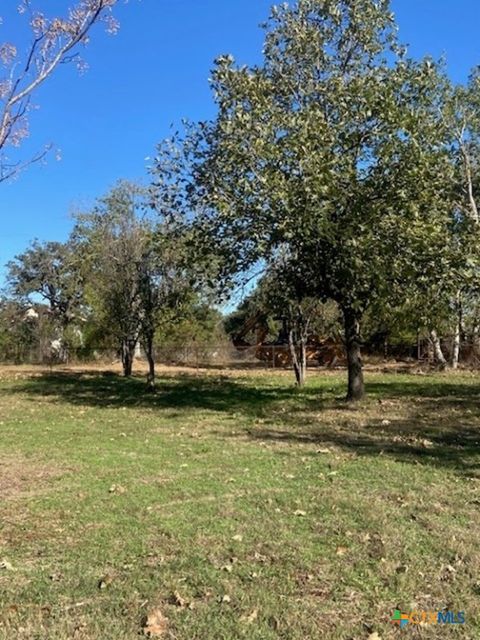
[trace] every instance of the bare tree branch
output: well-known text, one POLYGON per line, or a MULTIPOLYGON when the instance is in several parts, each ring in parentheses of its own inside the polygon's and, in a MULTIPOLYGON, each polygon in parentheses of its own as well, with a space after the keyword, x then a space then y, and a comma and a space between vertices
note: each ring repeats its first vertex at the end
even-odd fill
MULTIPOLYGON (((18 57, 19 47, 7 42, 0 43, 0 151, 4 152, 7 147, 19 147, 24 138, 28 136, 28 115, 32 106, 31 97, 36 91, 55 71, 59 65, 79 60, 78 46, 88 44, 88 35, 95 23, 104 22, 109 33, 115 33, 119 26, 112 13, 112 9, 120 0, 78 0, 68 11, 66 17, 47 17, 43 12, 35 10, 31 0, 23 0, 18 11, 28 17, 32 35, 32 41, 22 65, 18 57), (2 75, 1 69, 2 65, 5 70, 2 75)), ((28 166, 43 159, 46 154, 45 150, 26 161, 12 162, 4 154, 0 160, 0 182, 7 180, 28 166)))

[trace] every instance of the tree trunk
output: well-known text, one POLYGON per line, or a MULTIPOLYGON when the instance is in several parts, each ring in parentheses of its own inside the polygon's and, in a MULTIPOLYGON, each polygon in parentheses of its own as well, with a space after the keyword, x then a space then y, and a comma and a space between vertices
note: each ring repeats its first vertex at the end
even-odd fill
POLYGON ((145 351, 148 363, 149 369, 147 377, 147 386, 149 391, 155 391, 155 362, 153 340, 153 335, 146 335, 145 338, 145 351))
POLYGON ((288 333, 289 339, 289 345, 292 361, 294 371, 297 384, 300 387, 304 386, 306 378, 306 354, 305 341, 303 338, 300 342, 300 357, 299 357, 293 334, 293 329, 288 333))
POLYGON ((305 383, 307 372, 307 365, 306 342, 306 337, 303 337, 300 344, 300 353, 301 377, 301 381, 300 386, 303 386, 305 383))
POLYGON ((299 363, 293 334, 293 330, 290 330, 288 336, 289 334, 289 346, 292 362, 293 367, 296 380, 298 386, 301 386, 302 383, 299 363))
POLYGON ((363 398, 365 394, 363 371, 363 366, 361 358, 360 314, 351 308, 343 308, 345 336, 345 345, 347 358, 348 374, 348 384, 347 401, 357 401, 363 398))
POLYGON ((456 322, 453 341, 452 357, 451 364, 452 369, 456 369, 458 368, 460 348, 460 340, 461 334, 460 323, 456 322))
POLYGON ((136 340, 124 339, 122 342, 122 353, 121 351, 122 358, 123 372, 125 377, 130 377, 132 374, 133 364, 136 342, 136 340))
POLYGON ((456 316, 456 320, 454 334, 453 344, 451 365, 454 370, 458 368, 460 349, 462 330, 463 319, 462 316, 462 307, 461 303, 460 292, 457 292, 455 304, 456 316))
POLYGON ((447 365, 446 359, 441 348, 440 340, 437 333, 435 329, 430 330, 430 337, 433 347, 435 360, 441 369, 445 369, 447 365))

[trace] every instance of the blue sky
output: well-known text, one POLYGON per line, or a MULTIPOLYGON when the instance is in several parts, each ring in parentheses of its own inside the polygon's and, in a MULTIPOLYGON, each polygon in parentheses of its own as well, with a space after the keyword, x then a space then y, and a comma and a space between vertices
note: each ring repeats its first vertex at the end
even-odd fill
MULTIPOLYGON (((70 212, 76 207, 87 205, 104 192, 119 178, 145 179, 147 158, 154 153, 155 145, 171 132, 170 126, 185 117, 197 120, 214 114, 208 79, 213 59, 221 53, 232 53, 239 62, 252 63, 260 61, 263 35, 259 25, 268 15, 271 0, 130 0, 129 4, 119 6, 117 13, 123 25, 118 35, 111 38, 97 28, 85 56, 91 68, 80 77, 73 67, 63 67, 35 97, 40 108, 31 117, 31 135, 24 147, 25 154, 42 148, 45 143, 52 142, 62 151, 62 160, 57 162, 52 154, 46 164, 32 167, 14 182, 0 185, 0 286, 3 272, 1 266, 26 247, 32 238, 65 240, 71 225, 70 212)), ((480 62, 480 40, 477 33, 480 20, 480 0, 392 0, 399 24, 401 40, 409 44, 413 56, 446 54, 450 76, 457 81, 465 80, 471 67, 480 62)), ((42 0, 41 4, 47 8, 56 4, 51 0, 42 0)))

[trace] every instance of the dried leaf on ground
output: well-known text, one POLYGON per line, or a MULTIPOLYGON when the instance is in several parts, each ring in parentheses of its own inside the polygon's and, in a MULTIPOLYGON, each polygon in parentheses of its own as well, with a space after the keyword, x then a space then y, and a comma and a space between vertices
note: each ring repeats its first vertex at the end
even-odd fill
POLYGON ((188 606, 188 602, 184 599, 178 591, 174 591, 170 599, 170 603, 178 607, 183 608, 187 606, 188 606))
POLYGON ((166 632, 168 628, 168 618, 164 616, 160 609, 155 609, 148 614, 146 624, 143 630, 144 634, 149 637, 162 637, 166 632))
POLYGON ((232 564, 226 564, 222 566, 221 569, 222 570, 227 572, 230 573, 232 572, 233 568, 232 564))
POLYGON ((98 583, 98 588, 101 590, 106 589, 113 581, 114 578, 112 574, 107 574, 101 578, 98 583))
POLYGON ((243 623, 248 624, 252 624, 258 617, 258 609, 254 609, 251 613, 241 616, 240 621, 243 623))
POLYGON ((126 493, 126 488, 120 485, 114 484, 109 488, 109 493, 113 493, 119 495, 126 493))

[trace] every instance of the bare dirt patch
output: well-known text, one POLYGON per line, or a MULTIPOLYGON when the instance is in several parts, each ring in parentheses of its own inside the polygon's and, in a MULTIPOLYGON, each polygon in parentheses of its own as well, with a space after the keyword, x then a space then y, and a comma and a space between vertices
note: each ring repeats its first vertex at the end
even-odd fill
POLYGON ((49 463, 47 464, 16 456, 0 457, 0 499, 3 500, 21 498, 39 493, 46 489, 50 482, 59 478, 65 474, 67 470, 63 468, 56 467, 49 463))

